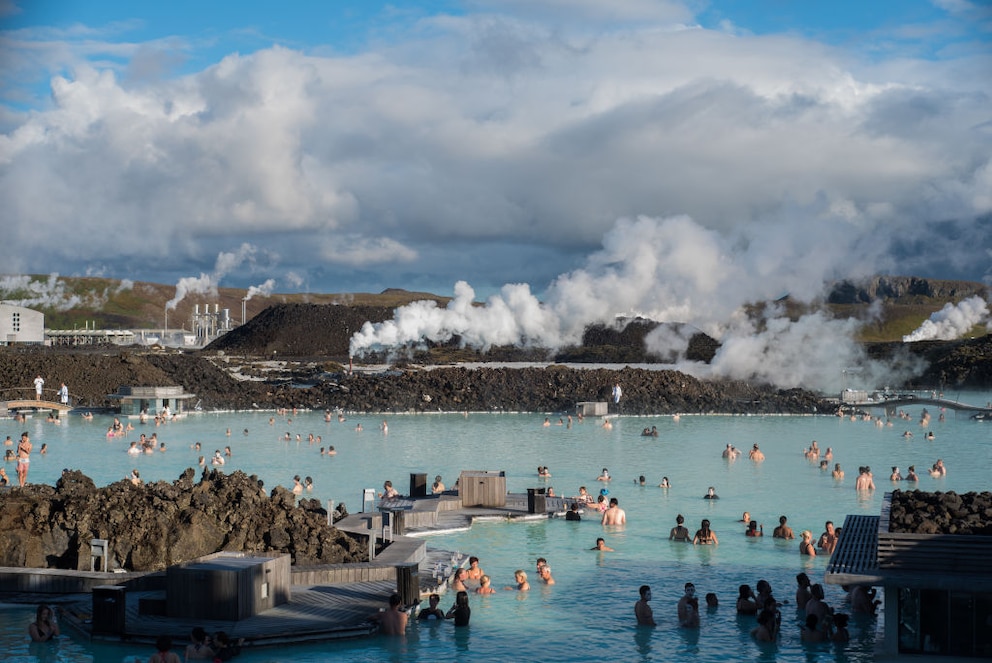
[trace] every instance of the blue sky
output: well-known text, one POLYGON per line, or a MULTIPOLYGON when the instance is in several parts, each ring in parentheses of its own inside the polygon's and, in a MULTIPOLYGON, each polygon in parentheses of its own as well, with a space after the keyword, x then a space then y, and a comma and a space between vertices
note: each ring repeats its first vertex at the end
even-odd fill
POLYGON ((825 281, 879 272, 977 280, 992 277, 992 122, 989 7, 969 0, 789 2, 781 0, 480 0, 424 2, 112 2, 0 0, 0 196, 16 250, 4 270, 13 273, 61 273, 207 285, 332 292, 402 287, 448 294, 463 279, 482 297, 519 282, 547 299, 613 282, 626 285, 588 308, 700 320, 726 316, 741 302, 792 293, 815 298, 825 281))

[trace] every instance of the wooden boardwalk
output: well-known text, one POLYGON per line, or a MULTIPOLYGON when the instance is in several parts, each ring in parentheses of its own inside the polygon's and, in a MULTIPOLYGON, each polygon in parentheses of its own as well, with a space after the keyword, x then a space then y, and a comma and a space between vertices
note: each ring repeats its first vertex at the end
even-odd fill
MULTIPOLYGON (((316 584, 305 582, 292 585, 287 603, 237 621, 176 618, 164 616, 166 597, 164 590, 124 591, 122 587, 97 588, 96 606, 93 594, 76 594, 55 601, 63 606, 63 622, 94 639, 151 643, 162 634, 170 635, 175 642, 186 642, 193 627, 200 626, 210 633, 223 630, 233 639, 243 638, 246 646, 264 646, 368 636, 377 631, 376 614, 387 606, 389 597, 400 590, 400 567, 415 564, 421 599, 432 592, 444 593, 453 571, 467 563, 467 556, 456 551, 427 550, 420 536, 469 528, 475 519, 529 520, 546 518, 564 511, 566 499, 545 498, 546 511, 536 513, 528 512, 528 495, 508 493, 505 506, 462 508, 458 495, 446 494, 440 498, 434 497, 396 500, 387 505, 394 510, 411 512, 404 536, 396 536, 372 564, 398 568, 395 577, 383 580, 337 581, 316 584), (123 597, 123 617, 114 607, 116 617, 108 620, 105 606, 98 603, 109 595, 123 597), (100 632, 94 632, 94 608, 101 612, 96 619, 100 632)), ((335 525, 346 531, 380 535, 370 525, 381 527, 382 514, 376 512, 353 514, 335 525)), ((320 566, 312 569, 293 569, 294 578, 320 577, 320 566)), ((38 597, 21 596, 18 600, 37 601, 38 597)), ((416 611, 420 605, 413 604, 410 611, 416 611)))

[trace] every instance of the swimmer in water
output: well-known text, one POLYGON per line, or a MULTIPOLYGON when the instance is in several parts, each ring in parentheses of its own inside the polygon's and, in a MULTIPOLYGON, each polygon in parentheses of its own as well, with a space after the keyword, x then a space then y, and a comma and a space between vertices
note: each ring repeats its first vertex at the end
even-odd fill
POLYGON ((700 528, 696 533, 693 539, 692 543, 696 545, 718 545, 718 540, 714 532, 710 529, 710 521, 707 519, 702 519, 700 528))
POLYGON ((515 579, 517 583, 516 586, 507 586, 503 589, 508 590, 526 591, 530 590, 530 585, 527 579, 527 575, 525 571, 519 568, 514 574, 515 579))

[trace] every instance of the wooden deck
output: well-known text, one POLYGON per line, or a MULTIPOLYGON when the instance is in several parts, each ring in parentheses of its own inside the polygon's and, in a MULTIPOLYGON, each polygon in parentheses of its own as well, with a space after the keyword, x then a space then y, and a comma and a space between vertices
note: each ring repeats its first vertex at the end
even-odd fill
MULTIPOLYGON (((233 639, 243 638, 246 646, 264 646, 368 636, 376 631, 375 615, 387 606, 390 595, 395 594, 413 565, 421 599, 434 592, 444 593, 453 571, 467 563, 467 556, 459 552, 427 549, 423 535, 469 528, 475 519, 529 520, 546 518, 564 512, 567 501, 559 497, 545 498, 545 511, 530 513, 526 494, 507 494, 506 506, 461 508, 461 499, 450 493, 444 496, 394 500, 386 508, 404 513, 405 535, 391 536, 382 529, 382 512, 357 513, 335 524, 342 530, 393 539, 371 562, 292 569, 292 585, 288 602, 240 620, 219 620, 175 618, 164 616, 165 592, 154 576, 162 574, 110 574, 25 570, 5 576, 0 568, 0 591, 7 600, 37 602, 41 591, 62 589, 91 592, 93 583, 103 581, 104 585, 96 588, 97 604, 92 593, 76 593, 53 600, 51 595, 41 599, 62 605, 64 623, 95 639, 152 643, 164 633, 178 642, 187 641, 191 630, 198 625, 209 632, 223 630, 233 639), (118 608, 109 608, 107 597, 123 597, 123 617, 118 608), (70 578, 64 582, 56 581, 61 572, 70 578), (128 590, 117 584, 129 579, 128 590), (94 630, 94 607, 99 612, 94 630), (107 609, 115 616, 108 620, 107 609)), ((413 611, 419 608, 414 597, 413 611)))

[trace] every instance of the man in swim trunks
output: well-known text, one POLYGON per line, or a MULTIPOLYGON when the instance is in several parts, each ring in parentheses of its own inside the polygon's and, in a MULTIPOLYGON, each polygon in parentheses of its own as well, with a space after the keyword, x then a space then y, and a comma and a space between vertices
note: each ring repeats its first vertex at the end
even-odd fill
POLYGON ((648 603, 651 599, 651 593, 649 585, 642 585, 639 590, 640 598, 635 604, 634 609, 636 619, 638 625, 651 626, 656 626, 656 622, 653 618, 653 612, 648 603))
POLYGON ((17 472, 19 487, 25 487, 30 461, 30 455, 33 447, 30 441, 28 432, 26 430, 22 435, 17 447, 16 455, 17 459, 16 472, 17 472))
POLYGON ((379 613, 380 631, 383 635, 398 636, 404 636, 408 621, 408 614, 402 610, 402 600, 399 594, 393 594, 389 600, 389 609, 382 613, 379 613))
POLYGON ((611 498, 609 507, 604 513, 601 522, 602 525, 623 525, 626 521, 625 511, 619 507, 617 498, 611 498))
POLYGON ((832 554, 837 544, 838 538, 835 532, 833 521, 826 521, 825 526, 825 530, 821 535, 818 541, 817 547, 823 552, 829 555, 832 554))
POLYGON ((610 547, 606 546, 604 538, 600 537, 596 539, 596 545, 590 550, 603 551, 609 551, 611 552, 615 550, 610 547))
POLYGON ((783 515, 779 519, 779 526, 774 529, 773 534, 773 538, 790 539, 794 539, 794 533, 792 528, 787 525, 787 517, 783 515))
POLYGON ((539 570, 539 576, 544 584, 549 585, 554 585, 555 581, 551 574, 550 566, 546 565, 541 566, 539 570))
POLYGON ((856 491, 860 492, 867 491, 873 491, 875 487, 872 477, 867 467, 863 466, 859 468, 859 475, 856 484, 856 491))

